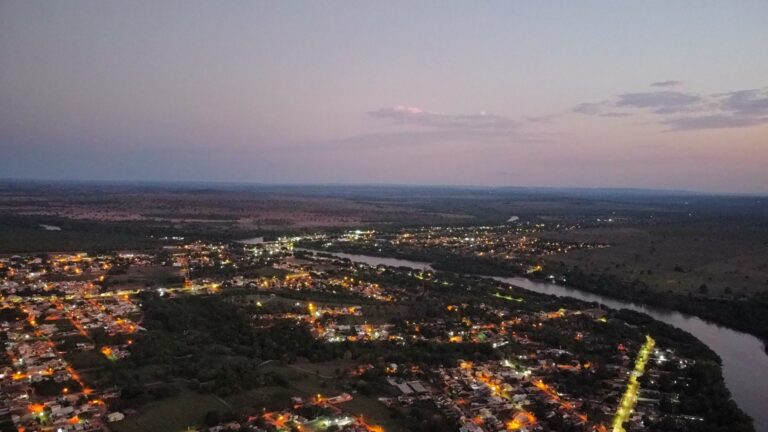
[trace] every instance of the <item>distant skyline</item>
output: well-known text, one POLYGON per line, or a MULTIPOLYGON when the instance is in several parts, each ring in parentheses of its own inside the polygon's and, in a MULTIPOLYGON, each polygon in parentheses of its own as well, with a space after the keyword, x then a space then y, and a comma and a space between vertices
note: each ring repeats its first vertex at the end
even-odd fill
POLYGON ((132 1, 0 1, 0 179, 223 182, 289 184, 382 184, 637 188, 768 194, 768 1, 597 2, 421 1, 417 2, 287 1, 260 2, 132 1))

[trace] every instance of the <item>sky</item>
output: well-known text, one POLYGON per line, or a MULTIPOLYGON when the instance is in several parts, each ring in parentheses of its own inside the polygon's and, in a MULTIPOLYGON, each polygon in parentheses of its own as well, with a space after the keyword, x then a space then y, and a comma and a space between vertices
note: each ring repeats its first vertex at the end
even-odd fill
POLYGON ((0 178, 73 180, 462 185, 650 188, 768 194, 768 1, 710 1, 324 1, 0 1, 0 178))

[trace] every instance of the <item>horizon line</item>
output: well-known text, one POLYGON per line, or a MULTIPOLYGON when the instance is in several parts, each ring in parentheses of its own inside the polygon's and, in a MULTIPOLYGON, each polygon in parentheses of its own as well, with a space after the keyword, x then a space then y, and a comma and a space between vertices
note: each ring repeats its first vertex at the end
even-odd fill
POLYGON ((593 191, 644 193, 660 195, 734 196, 741 197, 768 197, 768 192, 723 192, 674 188, 659 188, 628 186, 537 186, 503 185, 453 184, 417 183, 336 182, 274 182, 252 181, 212 180, 137 180, 117 179, 113 180, 101 179, 59 179, 37 178, 0 178, 0 184, 32 184, 46 183, 80 185, 121 185, 128 186, 132 185, 153 186, 199 186, 222 187, 228 186, 251 187, 348 187, 371 188, 378 187, 401 188, 429 188, 487 190, 502 190, 506 189, 525 190, 541 190, 551 192, 560 191, 564 192, 593 191))

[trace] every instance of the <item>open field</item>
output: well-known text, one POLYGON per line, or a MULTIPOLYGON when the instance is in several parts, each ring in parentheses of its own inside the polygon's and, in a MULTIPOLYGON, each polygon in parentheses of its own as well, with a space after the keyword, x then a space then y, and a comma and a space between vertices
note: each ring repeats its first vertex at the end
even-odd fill
MULTIPOLYGON (((17 220, 15 228, 40 231, 54 238, 65 236, 81 227, 77 222, 97 223, 104 226, 123 227, 134 233, 161 236, 196 233, 222 235, 229 237, 246 236, 263 232, 396 223, 407 221, 415 223, 449 223, 470 220, 472 216, 450 212, 433 212, 422 209, 406 201, 402 202, 377 196, 345 196, 332 190, 319 194, 305 188, 256 187, 240 188, 227 187, 157 186, 107 186, 60 184, 0 184, 0 215, 11 215, 23 218, 27 226, 21 226, 17 220), (47 231, 42 225, 56 226, 61 230, 47 231)), ((19 232, 17 241, 35 233, 19 232)))
POLYGON ((189 427, 202 424, 208 411, 224 411, 230 409, 223 401, 212 395, 197 394, 188 390, 174 397, 151 403, 141 409, 137 415, 130 416, 119 422, 111 423, 110 427, 116 432, 182 431, 189 427))
POLYGON ((39 252, 119 250, 127 249, 140 250, 159 247, 160 242, 135 229, 128 229, 124 230, 119 227, 84 221, 69 221, 58 218, 44 218, 27 216, 0 214, 0 254, 39 252), (60 224, 62 229, 58 231, 45 230, 38 225, 46 222, 60 224))
POLYGON ((747 197, 721 197, 678 193, 628 190, 611 190, 366 186, 286 186, 240 185, 49 183, 40 182, 0 182, 0 253, 66 250, 125 249, 140 249, 157 247, 163 239, 174 237, 214 240, 228 240, 288 233, 359 227, 390 229, 404 226, 501 224, 513 215, 532 221, 553 222, 592 222, 601 218, 613 218, 618 222, 644 225, 689 220, 689 215, 728 222, 732 217, 768 219, 768 201, 747 197))
POLYGON ((573 251, 567 254, 551 256, 546 260, 579 267, 586 272, 611 274, 627 280, 641 280, 656 290, 707 297, 729 297, 768 292, 768 227, 748 224, 735 225, 713 221, 703 221, 683 225, 677 224, 659 226, 606 228, 585 229, 551 236, 562 240, 595 242, 611 244, 610 248, 573 251))
POLYGON ((213 410, 219 413, 257 411, 263 408, 269 410, 290 404, 289 398, 293 396, 301 396, 309 400, 319 393, 329 397, 344 392, 353 393, 353 400, 344 404, 343 408, 355 413, 361 413, 370 422, 383 425, 387 431, 403 431, 403 424, 391 418, 387 408, 374 397, 363 395, 353 390, 343 388, 338 385, 337 370, 341 371, 353 367, 353 362, 336 361, 321 363, 301 362, 288 366, 268 364, 260 369, 265 373, 275 373, 288 381, 288 387, 268 386, 254 389, 223 398, 210 394, 201 394, 191 391, 183 391, 179 395, 150 403, 140 408, 137 414, 129 416, 124 420, 111 425, 115 432, 180 431, 192 426, 203 425, 206 413, 213 410))

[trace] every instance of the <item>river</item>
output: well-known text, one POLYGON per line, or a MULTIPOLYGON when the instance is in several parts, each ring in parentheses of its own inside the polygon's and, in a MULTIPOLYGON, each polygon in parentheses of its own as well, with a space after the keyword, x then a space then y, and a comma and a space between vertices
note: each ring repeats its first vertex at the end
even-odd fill
MULTIPOLYGON (((706 321, 694 316, 614 299, 572 288, 548 282, 540 282, 521 277, 492 277, 493 279, 535 292, 599 303, 614 309, 628 309, 644 313, 658 320, 691 333, 718 354, 722 360, 723 375, 727 386, 738 406, 754 419, 755 428, 759 432, 768 432, 768 357, 760 340, 752 335, 737 331, 706 321)), ((400 266, 421 269, 432 269, 429 263, 390 258, 342 253, 331 253, 336 256, 372 265, 400 266)))

